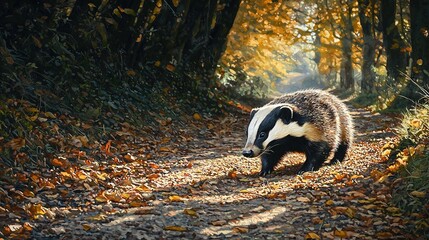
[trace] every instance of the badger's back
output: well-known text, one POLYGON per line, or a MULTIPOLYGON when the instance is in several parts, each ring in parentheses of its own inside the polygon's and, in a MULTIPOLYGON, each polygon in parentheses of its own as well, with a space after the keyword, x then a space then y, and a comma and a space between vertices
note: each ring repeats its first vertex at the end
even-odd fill
POLYGON ((314 126, 322 135, 321 137, 331 146, 333 150, 336 150, 340 143, 351 145, 353 140, 353 125, 352 120, 346 105, 333 95, 327 92, 320 90, 310 89, 312 90, 303 90, 281 96, 268 103, 267 105, 281 104, 285 103, 293 106, 295 111, 299 113, 304 118, 301 120, 314 126))

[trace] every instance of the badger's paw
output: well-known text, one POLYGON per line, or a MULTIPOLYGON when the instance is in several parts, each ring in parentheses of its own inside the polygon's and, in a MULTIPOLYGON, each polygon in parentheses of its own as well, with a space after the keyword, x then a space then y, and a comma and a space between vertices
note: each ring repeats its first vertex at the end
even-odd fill
POLYGON ((309 164, 304 164, 300 169, 297 174, 300 175, 301 175, 306 172, 312 171, 316 171, 317 170, 313 165, 309 164))
POLYGON ((262 169, 259 174, 259 176, 265 177, 266 176, 273 172, 273 169, 262 169))

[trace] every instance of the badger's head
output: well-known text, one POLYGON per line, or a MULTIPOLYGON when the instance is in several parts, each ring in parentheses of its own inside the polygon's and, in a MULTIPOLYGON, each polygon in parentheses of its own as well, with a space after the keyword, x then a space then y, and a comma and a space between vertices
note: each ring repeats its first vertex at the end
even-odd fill
POLYGON ((304 127, 299 125, 296 119, 296 112, 294 115, 294 107, 288 104, 276 104, 274 105, 268 105, 252 110, 249 124, 247 128, 247 141, 242 153, 246 157, 256 157, 262 154, 272 146, 273 141, 281 139, 289 136, 300 137, 304 136, 304 127))

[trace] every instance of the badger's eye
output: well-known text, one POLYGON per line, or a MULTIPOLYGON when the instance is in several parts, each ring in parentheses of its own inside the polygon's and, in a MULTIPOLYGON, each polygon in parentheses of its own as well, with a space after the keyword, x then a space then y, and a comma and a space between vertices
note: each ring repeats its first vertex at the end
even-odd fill
POLYGON ((261 137, 261 139, 266 137, 266 133, 264 132, 260 132, 259 137, 260 139, 261 137))

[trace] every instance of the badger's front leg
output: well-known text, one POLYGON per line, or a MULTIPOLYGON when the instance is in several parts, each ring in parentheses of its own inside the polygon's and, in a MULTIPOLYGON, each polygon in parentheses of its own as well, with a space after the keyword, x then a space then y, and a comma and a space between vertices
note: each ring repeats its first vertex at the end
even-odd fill
POLYGON ((261 163, 262 167, 259 175, 261 176, 265 176, 269 174, 274 171, 274 167, 276 166, 279 161, 281 156, 276 155, 272 154, 263 154, 261 157, 261 163))
POLYGON ((331 150, 329 146, 326 142, 309 142, 305 150, 306 160, 303 165, 298 172, 298 174, 303 174, 304 172, 311 171, 315 171, 319 169, 327 158, 331 150))

